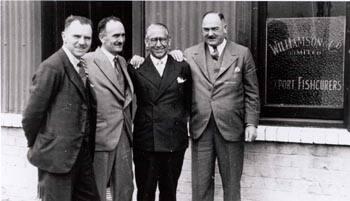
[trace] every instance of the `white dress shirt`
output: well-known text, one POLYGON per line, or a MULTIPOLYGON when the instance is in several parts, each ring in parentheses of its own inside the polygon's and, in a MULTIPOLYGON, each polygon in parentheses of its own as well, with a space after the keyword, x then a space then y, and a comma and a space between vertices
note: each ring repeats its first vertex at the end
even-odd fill
MULTIPOLYGON (((217 46, 217 49, 219 53, 219 57, 220 57, 222 53, 227 42, 225 38, 222 43, 217 46)), ((213 54, 214 50, 214 48, 212 46, 208 45, 209 50, 210 54, 213 54)))
POLYGON ((118 55, 114 55, 112 54, 102 46, 100 48, 102 52, 106 55, 109 61, 114 68, 116 68, 114 61, 114 58, 117 57, 118 57, 118 55))
POLYGON ((79 67, 77 66, 80 61, 80 60, 73 55, 63 44, 62 48, 63 50, 66 54, 67 55, 70 62, 73 66, 75 70, 79 73, 79 67))
POLYGON ((152 62, 156 68, 160 76, 162 77, 165 67, 168 57, 167 53, 162 59, 159 59, 155 57, 151 54, 150 57, 152 61, 152 62))

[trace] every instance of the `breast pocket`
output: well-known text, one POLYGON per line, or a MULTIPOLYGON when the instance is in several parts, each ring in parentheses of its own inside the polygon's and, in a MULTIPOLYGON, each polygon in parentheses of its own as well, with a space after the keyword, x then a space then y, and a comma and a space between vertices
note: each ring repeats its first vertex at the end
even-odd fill
POLYGON ((181 95, 185 92, 184 91, 185 82, 181 82, 183 83, 177 83, 177 87, 179 95, 181 95))
POLYGON ((226 80, 225 80, 223 84, 227 86, 239 86, 242 82, 242 72, 240 67, 238 66, 237 66, 233 68, 233 71, 229 78, 226 80))

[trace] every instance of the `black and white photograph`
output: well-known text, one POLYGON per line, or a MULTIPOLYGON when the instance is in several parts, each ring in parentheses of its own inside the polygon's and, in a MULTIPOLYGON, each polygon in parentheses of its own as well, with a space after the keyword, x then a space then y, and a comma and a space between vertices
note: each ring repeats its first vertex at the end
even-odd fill
POLYGON ((0 127, 0 201, 350 201, 350 1, 186 1, 138 0, 122 1, 0 0, 0 64, 0 127))

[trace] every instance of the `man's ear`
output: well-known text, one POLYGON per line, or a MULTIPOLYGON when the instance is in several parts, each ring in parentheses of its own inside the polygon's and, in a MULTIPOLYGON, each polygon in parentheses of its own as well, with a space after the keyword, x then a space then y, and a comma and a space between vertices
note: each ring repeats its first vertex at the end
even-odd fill
POLYGON ((102 44, 104 43, 104 35, 105 37, 104 33, 100 32, 102 33, 99 33, 99 39, 102 44))
POLYGON ((147 51, 149 48, 149 43, 147 39, 144 39, 145 47, 147 51))
POLYGON ((66 38, 64 30, 62 33, 61 31, 61 35, 63 43, 64 43, 66 38))
POLYGON ((168 48, 171 47, 171 38, 169 36, 168 41, 168 48))
POLYGON ((223 27, 223 31, 226 35, 227 33, 227 24, 224 24, 223 27))

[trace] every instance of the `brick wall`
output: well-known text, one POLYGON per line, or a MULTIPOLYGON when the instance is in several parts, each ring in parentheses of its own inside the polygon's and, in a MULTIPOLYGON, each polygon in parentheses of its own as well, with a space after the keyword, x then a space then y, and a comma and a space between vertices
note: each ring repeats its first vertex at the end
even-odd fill
POLYGON ((245 201, 339 201, 346 201, 350 200, 350 148, 345 146, 308 145, 304 144, 272 143, 260 142, 262 143, 247 144, 245 155, 245 163, 242 181, 242 194, 245 201))
POLYGON ((1 201, 32 201, 36 200, 37 178, 37 169, 29 163, 26 157, 27 148, 26 145, 26 140, 24 136, 23 130, 20 128, 11 128, 1 127, 1 194, 1 201))
MULTIPOLYGON (((295 143, 266 142, 246 143, 244 167, 242 179, 242 201, 249 201, 346 201, 350 200, 350 147, 346 146, 299 144, 295 143)), ((26 158, 26 143, 23 132, 21 128, 11 128, 1 127, 1 147, 2 201, 34 201, 36 196, 36 187, 37 173, 35 168, 29 164, 26 158)), ((191 201, 191 180, 190 149, 188 149, 185 158, 182 174, 180 178, 178 190, 178 201, 191 201)), ((223 201, 222 197, 221 180, 216 170, 215 201, 223 201)))

